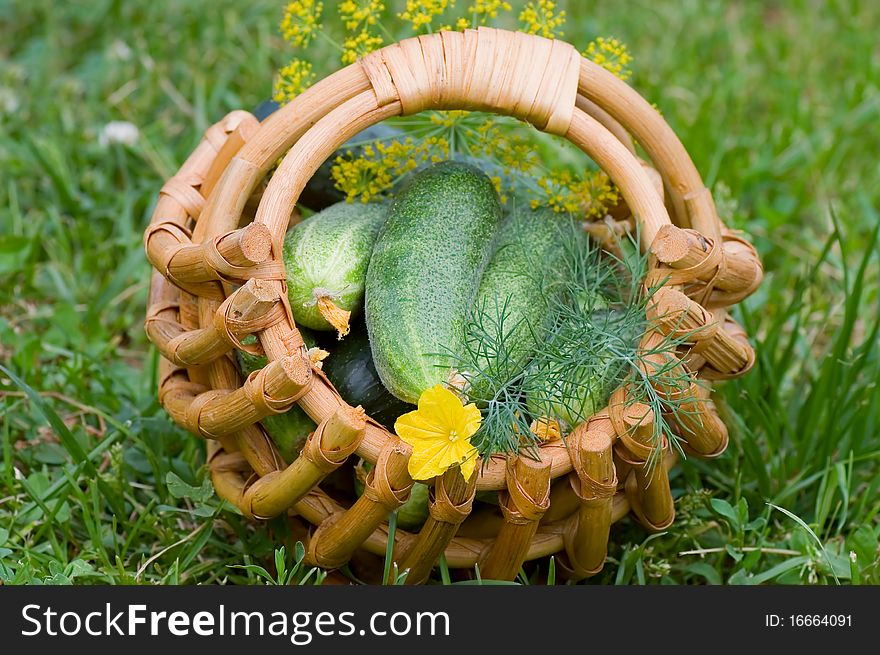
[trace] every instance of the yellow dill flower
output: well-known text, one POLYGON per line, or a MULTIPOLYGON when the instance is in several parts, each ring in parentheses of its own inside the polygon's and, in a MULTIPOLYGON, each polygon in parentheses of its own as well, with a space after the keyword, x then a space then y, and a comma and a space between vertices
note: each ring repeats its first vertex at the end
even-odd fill
POLYGON ((459 31, 463 31, 471 27, 471 22, 462 16, 461 18, 457 19, 455 29, 459 31))
POLYGON ((383 41, 381 37, 370 33, 365 29, 353 36, 347 37, 343 43, 343 50, 340 61, 344 64, 352 64, 359 58, 368 53, 373 51, 382 46, 383 41))
POLYGON ((315 0, 294 0, 286 6, 280 27, 283 38, 297 47, 306 47, 321 28, 320 19, 323 9, 323 3, 315 0))
POLYGON ((551 0, 536 0, 526 4, 519 16, 519 20, 524 31, 530 34, 537 34, 550 39, 564 36, 559 28, 565 23, 566 11, 556 12, 556 4, 551 0))
MULTIPOLYGON (((499 11, 510 11, 513 7, 505 0, 474 0, 474 2, 467 10, 479 24, 486 24, 489 19, 497 18, 499 11)), ((458 29, 462 30, 472 26, 466 19, 460 18, 457 24, 458 29)))
POLYGON ((430 26, 434 18, 444 12, 450 4, 455 4, 449 0, 406 0, 405 11, 397 14, 400 19, 410 22, 414 31, 417 32, 426 26, 430 26))
POLYGON ((466 481, 473 475, 478 452, 469 440, 481 425, 481 414, 475 404, 462 405, 461 401, 452 391, 439 384, 424 391, 418 401, 418 409, 398 417, 394 430, 402 440, 411 446, 413 451, 408 463, 408 470, 413 480, 428 480, 444 473, 458 464, 466 481))
POLYGON ((280 104, 284 104, 292 100, 312 84, 315 78, 311 63, 301 59, 294 59, 279 71, 273 87, 273 99, 280 104))
POLYGON ((495 188, 498 195, 501 203, 506 205, 507 201, 507 196, 504 191, 502 178, 498 175, 494 175, 489 178, 495 188))
POLYGON ((626 80, 631 76, 631 72, 628 68, 628 64, 632 61, 632 57, 629 53, 626 45, 614 37, 599 37, 588 44, 587 48, 582 52, 583 56, 606 69, 621 79, 626 80))
POLYGON ((437 163, 445 160, 449 158, 450 147, 447 139, 437 136, 432 136, 425 139, 417 150, 418 155, 424 160, 430 161, 432 163, 437 163))
POLYGON ((380 0, 344 0, 338 4, 337 9, 339 15, 346 29, 352 32, 356 31, 360 27, 371 25, 375 25, 381 16, 381 12, 385 9, 384 3, 380 0))
POLYGON ((570 188, 580 204, 581 210, 587 218, 600 218, 605 214, 608 208, 616 204, 619 198, 619 192, 608 177, 603 171, 594 171, 583 176, 570 188))
POLYGON ((445 138, 434 136, 415 143, 410 136, 403 141, 393 140, 387 143, 380 141, 364 146, 357 158, 350 150, 336 159, 331 169, 331 175, 337 188, 344 193, 349 202, 356 200, 366 202, 389 191, 403 176, 425 163, 434 163, 447 159, 449 154, 449 143, 445 138))
POLYGON ((428 115, 431 124, 448 128, 454 127, 462 121, 462 120, 471 113, 466 110, 447 110, 443 111, 431 111, 428 115))
POLYGON ((582 177, 577 177, 567 170, 552 172, 545 176, 540 177, 537 182, 542 194, 530 201, 532 208, 544 205, 555 211, 582 215, 587 218, 598 218, 605 214, 608 206, 615 204, 618 199, 618 192, 604 172, 586 172, 582 177))
POLYGON ((466 134, 476 139, 472 149, 497 162, 504 168, 506 174, 513 172, 529 173, 537 163, 537 156, 532 145, 508 126, 499 126, 495 117, 488 117, 485 121, 466 134))
POLYGON ((351 158, 350 153, 346 156, 339 155, 331 168, 331 175, 337 188, 346 194, 346 201, 351 202, 358 200, 365 203, 375 196, 379 195, 390 187, 393 181, 389 172, 379 161, 366 157, 351 158))

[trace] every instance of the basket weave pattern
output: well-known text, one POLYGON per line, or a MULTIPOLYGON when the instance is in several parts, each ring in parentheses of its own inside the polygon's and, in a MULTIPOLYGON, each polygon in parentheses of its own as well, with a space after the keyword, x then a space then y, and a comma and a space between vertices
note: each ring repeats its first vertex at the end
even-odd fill
MULTIPOLYGON (((322 372, 311 364, 287 303, 281 245, 301 191, 322 162, 356 133, 384 119, 431 109, 474 109, 515 116, 577 145, 611 177, 629 207, 652 258, 647 284, 666 280, 649 307, 656 327, 642 337, 646 366, 674 364, 694 380, 675 400, 684 409, 671 419, 690 452, 700 457, 716 457, 727 447, 727 430, 710 401, 710 381, 742 375, 754 364, 754 353, 743 330, 725 309, 751 294, 764 274, 754 247, 719 221, 711 195, 681 143, 658 113, 629 86, 582 56, 567 42, 482 27, 417 37, 383 48, 324 79, 261 123, 246 111, 234 111, 210 129, 176 175, 163 185, 144 243, 153 268, 145 330, 161 354, 160 401, 176 423, 208 441, 208 466, 217 492, 254 519, 294 513, 316 527, 308 543, 308 561, 327 568, 342 566, 359 547, 380 555, 387 548, 387 515, 405 502, 413 483, 407 472, 409 446, 341 398, 322 372), (297 402, 318 425, 295 462, 285 463, 258 420, 287 410, 297 402), (362 496, 346 508, 319 489, 321 480, 355 454, 374 464, 362 496), (269 364, 242 381, 233 357, 235 348, 266 353, 269 364), (688 335, 688 348, 656 355, 665 334, 688 335), (633 138, 646 150, 652 164, 636 158, 633 138), (241 344, 248 334, 257 334, 259 347, 241 344)), ((441 553, 450 567, 479 567, 484 577, 513 579, 524 561, 558 552, 563 572, 576 579, 597 573, 605 559, 610 525, 630 512, 649 530, 664 530, 675 518, 667 471, 674 460, 667 443, 664 466, 647 466, 655 417, 645 405, 628 402, 626 387, 614 392, 608 406, 561 440, 542 445, 539 459, 491 457, 468 482, 454 469, 434 480, 428 520, 417 534, 395 531, 394 555, 409 582, 424 582, 441 553), (501 513, 472 512, 475 492, 498 490, 501 513)))

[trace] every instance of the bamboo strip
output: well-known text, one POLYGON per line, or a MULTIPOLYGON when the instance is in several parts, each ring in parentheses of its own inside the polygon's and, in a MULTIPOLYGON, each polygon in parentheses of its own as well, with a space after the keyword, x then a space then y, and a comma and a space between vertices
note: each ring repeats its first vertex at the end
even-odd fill
POLYGON ((476 489, 476 471, 467 482, 460 471, 460 467, 455 467, 436 479, 435 484, 430 493, 429 516, 416 537, 403 556, 400 568, 407 571, 406 584, 420 584, 427 580, 435 563, 454 536, 459 526, 470 514, 476 489))
MULTIPOLYGON (((576 107, 584 112, 599 122, 621 142, 631 153, 636 154, 636 148, 631 136, 623 126, 606 111, 594 102, 581 95, 576 96, 576 107)), ((660 183, 662 190, 662 177, 660 183)))
POLYGON ((219 441, 208 441, 206 458, 208 470, 214 490, 220 498, 239 508, 247 518, 253 518, 243 507, 242 499, 245 487, 245 480, 240 471, 226 465, 224 459, 227 454, 219 441))
MULTIPOLYGON (((164 231, 184 238, 188 236, 187 220, 198 218, 204 199, 195 188, 201 184, 214 156, 223 145, 229 133, 250 115, 245 112, 232 112, 221 121, 208 129, 199 145, 174 177, 164 186, 145 237, 147 243, 150 235, 164 231), (166 229, 157 231, 153 228, 161 223, 166 229)), ((168 399, 169 412, 179 423, 192 428, 192 413, 196 391, 213 382, 207 370, 193 365, 185 375, 168 370, 160 382, 160 400, 168 399)), ((227 452, 240 451, 249 461, 258 474, 267 473, 277 467, 278 456, 271 443, 260 429, 251 427, 231 438, 221 437, 227 452)), ((198 327, 201 319, 197 311, 193 311, 193 297, 188 292, 176 292, 176 302, 181 325, 186 328, 198 327)), ((165 279, 157 275, 152 278, 151 298, 168 296, 158 312, 173 319, 175 292, 165 279)), ((217 398, 217 392, 199 394, 203 399, 217 398)), ((154 314, 152 301, 147 315, 154 314)), ((166 367, 171 365, 163 358, 166 367)))
POLYGON ((606 555, 612 516, 613 499, 617 489, 617 481, 612 454, 612 440, 606 432, 597 430, 589 431, 584 424, 583 429, 576 429, 569 437, 569 445, 575 465, 575 471, 571 476, 571 488, 577 488, 576 494, 581 500, 576 521, 570 521, 570 529, 565 536, 565 550, 568 557, 568 563, 575 577, 582 578, 594 575, 602 569, 606 555))
MULTIPOLYGON (((346 510, 319 489, 315 488, 293 507, 295 511, 313 524, 320 525, 332 517, 342 514, 346 510)), ((460 537, 454 537, 444 553, 448 566, 452 568, 473 568, 482 552, 489 546, 489 540, 460 537)), ((529 561, 555 553, 563 549, 564 534, 568 528, 568 520, 562 520, 539 528, 524 561, 529 561)), ((245 483, 238 471, 227 467, 216 467, 210 468, 215 487, 221 497, 241 508, 241 492, 245 483), (234 475, 237 479, 231 480, 234 475)), ((362 544, 365 551, 384 557, 387 546, 387 524, 376 528, 362 544)), ((617 523, 630 512, 630 505, 625 493, 617 493, 613 499, 612 522, 617 523)), ((398 529, 395 536, 396 542, 404 544, 414 536, 398 529)), ((668 469, 675 463, 675 456, 668 453, 662 465, 668 469)), ((216 442, 208 441, 209 451, 216 442)))
POLYGON ((658 195, 649 175, 643 167, 621 143, 597 121, 578 109, 573 112, 569 129, 565 136, 579 147, 605 171, 617 187, 641 227, 641 234, 645 247, 652 242, 659 229, 670 222, 662 197, 658 195))
POLYGON ((278 292, 259 280, 252 279, 228 297, 220 307, 213 322, 202 328, 188 330, 167 314, 168 307, 163 305, 151 305, 145 325, 148 337, 168 360, 181 366, 192 366, 208 362, 224 354, 234 347, 245 348, 241 343, 241 338, 248 334, 264 329, 270 324, 283 319, 278 292))
POLYGON ((375 466, 368 475, 363 495, 346 511, 335 514, 324 520, 312 536, 308 545, 307 562, 328 569, 338 568, 348 561, 353 553, 374 531, 387 518, 388 514, 406 502, 413 484, 407 470, 407 464, 411 450, 405 443, 398 440, 388 443, 377 460, 375 466))
POLYGON ((682 339, 691 346, 691 350, 702 357, 715 369, 721 373, 734 375, 744 370, 748 364, 754 360, 754 355, 750 346, 735 339, 729 334, 710 312, 680 291, 672 288, 662 287, 654 293, 649 304, 649 317, 665 334, 676 339, 682 339))
MULTIPOLYGON (((265 368, 255 373, 243 382, 232 352, 205 364, 210 387, 214 390, 212 397, 196 398, 187 413, 192 427, 196 433, 208 437, 219 432, 234 434, 238 447, 257 473, 261 475, 282 467, 283 462, 274 443, 261 428, 253 424, 270 413, 286 411, 308 386, 311 375, 311 365, 302 366, 302 362, 282 366, 280 370, 276 369, 274 387, 272 376, 265 368), (222 390, 233 390, 228 396, 222 390), (294 379, 289 379, 286 375, 293 375, 294 379), (290 396, 284 395, 289 388, 290 396), (296 386, 304 380, 302 387, 296 386)), ((199 324, 206 325, 215 321, 221 302, 202 297, 198 300, 199 324)))
POLYGON ((649 326, 645 333, 640 340, 638 366, 653 387, 661 397, 668 397, 675 394, 680 393, 690 375, 676 352, 673 342, 655 328, 658 327, 649 322, 649 326))
POLYGON ((514 579, 527 555, 540 520, 550 504, 550 468, 547 463, 521 456, 508 460, 507 491, 503 493, 500 504, 505 520, 497 536, 486 551, 480 566, 481 574, 485 579, 508 580, 514 579))
MULTIPOLYGON (((333 108, 370 88, 369 81, 360 65, 352 64, 332 74, 311 87, 269 116, 262 124, 260 129, 246 143, 226 168, 215 188, 208 198, 202 213, 201 228, 198 224, 193 238, 195 242, 233 230, 238 226, 243 209, 262 178, 281 156, 295 144, 306 131, 333 108)), ((280 250, 274 255, 280 258, 280 250)))
POLYGON ((749 341, 748 336, 743 327, 736 321, 723 308, 713 310, 713 314, 722 324, 722 328, 728 336, 743 346, 750 356, 750 360, 742 370, 734 374, 723 374, 713 368, 706 368, 700 371, 700 377, 710 381, 735 377, 743 374, 752 368, 755 362, 756 354, 749 341))
MULTIPOLYGON (((692 269, 705 261, 710 253, 711 245, 707 239, 696 230, 680 228, 674 225, 670 225, 663 228, 658 234, 651 246, 651 251, 657 258, 661 262, 677 269, 692 269)), ((716 274, 714 270, 699 273, 699 278, 709 280, 716 274)), ((722 287, 722 279, 717 279, 715 283, 722 287)))
MULTIPOLYGON (((221 149, 228 135, 251 115, 246 112, 236 111, 228 114, 219 122, 208 128, 197 146, 173 177, 162 187, 144 240, 147 257, 158 271, 165 272, 165 258, 170 256, 179 248, 190 243, 190 234, 187 224, 189 219, 195 220, 204 206, 204 199, 197 187, 201 186, 219 149, 221 149)), ((213 288, 206 289, 179 285, 184 289, 193 293, 201 291, 209 293, 214 292, 213 288)))
MULTIPOLYGON (((202 412, 210 401, 216 401, 222 394, 219 390, 240 388, 241 380, 236 366, 229 356, 223 356, 204 366, 189 367, 189 378, 207 383, 214 392, 196 397, 186 411, 186 416, 189 430, 195 428, 197 435, 202 433, 199 425, 202 412)), ((283 463, 274 444, 259 426, 248 424, 242 425, 240 431, 231 432, 236 448, 247 460, 257 475, 264 475, 277 469, 283 463)), ((211 323, 215 318, 223 297, 223 289, 216 283, 206 283, 207 289, 216 289, 218 293, 206 293, 195 303, 184 293, 181 297, 187 297, 187 301, 180 306, 190 308, 194 303, 197 311, 180 312, 182 320, 186 316, 185 326, 205 326, 211 323)), ((245 112, 234 112, 226 117, 222 130, 215 125, 206 132, 206 139, 210 141, 216 156, 228 139, 229 133, 235 130, 242 121, 246 121, 250 115, 245 112)), ((194 211, 189 214, 196 223, 195 233, 205 223, 200 211, 194 211)), ((205 172, 210 169, 213 158, 203 162, 205 172)), ((223 237, 214 240, 215 249, 223 237)), ((261 397, 257 401, 265 405, 265 398, 261 397)))
MULTIPOLYGON (((158 270, 163 271, 168 279, 179 286, 184 285, 190 289, 195 289, 198 295, 205 295, 209 286, 203 283, 219 280, 243 281, 251 277, 277 275, 277 267, 267 263, 271 253, 271 235, 265 227, 254 223, 201 243, 185 243, 180 241, 172 246, 165 241, 159 242, 155 239, 148 240, 148 255, 158 270)), ((163 229, 156 234, 167 234, 163 229)))
POLYGON ((728 443, 728 429, 714 409, 714 405, 710 399, 711 389, 709 383, 694 381, 678 403, 675 412, 670 414, 668 419, 675 426, 678 436, 685 441, 688 449, 695 454, 704 458, 716 457, 723 453, 728 443))
POLYGON ((704 188, 702 179, 683 145, 661 115, 630 86, 602 67, 586 59, 581 59, 578 90, 581 95, 594 102, 618 121, 646 151, 663 178, 673 207, 677 225, 684 227, 692 227, 711 238, 720 238, 722 227, 717 214, 689 214, 685 206, 684 198, 688 193, 704 188))
POLYGON ((693 451, 707 457, 720 455, 727 446, 727 429, 715 413, 712 405, 706 402, 706 387, 695 380, 693 375, 687 371, 681 361, 669 348, 667 340, 657 330, 650 330, 643 336, 641 346, 644 352, 649 353, 640 357, 640 366, 651 379, 652 385, 660 397, 675 408, 668 418, 679 428, 679 435, 691 445, 693 451))
MULTIPOLYGON (((650 441, 645 441, 634 434, 630 441, 620 441, 614 446, 615 455, 630 467, 630 472, 627 477, 625 489, 634 513, 647 530, 660 531, 669 526, 674 519, 675 511, 666 468, 658 463, 650 461, 650 457, 653 447, 650 441)), ((665 440, 661 446, 664 453, 669 447, 665 440)))
POLYGON ((255 423, 264 417, 274 413, 281 413, 290 408, 299 394, 309 387, 312 377, 311 367, 299 357, 288 357, 270 363, 262 369, 251 374, 242 386, 230 392, 215 390, 199 394, 187 409, 186 415, 187 427, 191 432, 212 438, 233 433, 255 423))
POLYGON ((320 424, 310 436, 299 457, 284 470, 272 472, 260 478, 246 490, 243 501, 250 515, 259 518, 270 518, 278 515, 296 503, 325 477, 344 463, 363 436, 366 420, 363 410, 340 407, 335 414, 320 424))
POLYGON ((222 146, 214 157, 210 167, 205 174, 204 179, 200 187, 200 192, 206 199, 219 181, 224 171, 234 156, 241 150, 245 143, 253 137, 259 129, 261 123, 252 115, 248 114, 228 136, 222 146))
POLYGON ((729 294, 745 294, 755 288, 764 274, 756 253, 751 245, 723 238, 718 244, 694 230, 687 230, 671 225, 663 228, 651 246, 651 251, 661 263, 677 271, 668 272, 674 283, 689 283, 700 281, 707 283, 694 292, 705 293, 707 285, 710 290, 718 289, 729 294))

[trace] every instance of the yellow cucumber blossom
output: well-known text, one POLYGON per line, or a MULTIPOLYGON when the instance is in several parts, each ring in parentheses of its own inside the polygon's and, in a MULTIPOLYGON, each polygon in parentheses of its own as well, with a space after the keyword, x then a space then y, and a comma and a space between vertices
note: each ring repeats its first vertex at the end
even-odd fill
POLYGON ((469 439, 479 428, 481 421, 480 411, 473 403, 465 405, 452 391, 439 384, 424 391, 418 401, 418 409, 403 415, 396 420, 395 429, 398 436, 413 448, 408 465, 410 476, 415 480, 427 480, 442 474, 454 466, 460 465, 462 474, 468 481, 474 472, 478 452, 469 439))

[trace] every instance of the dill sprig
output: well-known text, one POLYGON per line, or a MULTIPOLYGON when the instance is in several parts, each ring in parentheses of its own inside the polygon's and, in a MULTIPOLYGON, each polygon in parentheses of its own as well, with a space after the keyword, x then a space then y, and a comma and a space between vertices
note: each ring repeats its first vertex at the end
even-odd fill
POLYGON ((530 413, 527 406, 527 398, 532 380, 526 375, 530 354, 510 343, 520 328, 532 331, 532 337, 536 339, 535 327, 512 319, 509 310, 510 297, 476 304, 465 326, 466 335, 464 352, 457 355, 457 366, 468 383, 466 392, 470 400, 480 407, 482 415, 481 426, 471 441, 483 456, 499 453, 519 453, 521 448, 530 449, 537 444, 537 438, 530 430, 530 413))
POLYGON ((507 298, 474 306, 465 329, 467 336, 464 352, 455 356, 456 367, 470 384, 467 388, 469 399, 480 407, 484 421, 472 440, 482 455, 532 453, 539 440, 529 429, 532 420, 547 416, 562 422, 563 434, 605 406, 615 388, 628 387, 627 403, 642 403, 654 412, 653 450, 648 462, 650 467, 659 462, 665 440, 682 453, 680 438, 673 430, 669 419, 686 411, 679 399, 693 380, 676 357, 668 356, 689 339, 687 334, 661 337, 655 347, 644 349, 640 345, 642 335, 654 328, 645 314, 656 287, 645 288, 643 282, 647 272, 647 256, 638 249, 638 233, 620 242, 621 256, 612 255, 587 238, 577 221, 559 221, 558 248, 552 252, 553 266, 536 266, 534 270, 543 270, 539 302, 546 303, 545 320, 541 325, 527 325, 537 349, 527 354, 510 339, 520 326, 512 323, 507 298))

